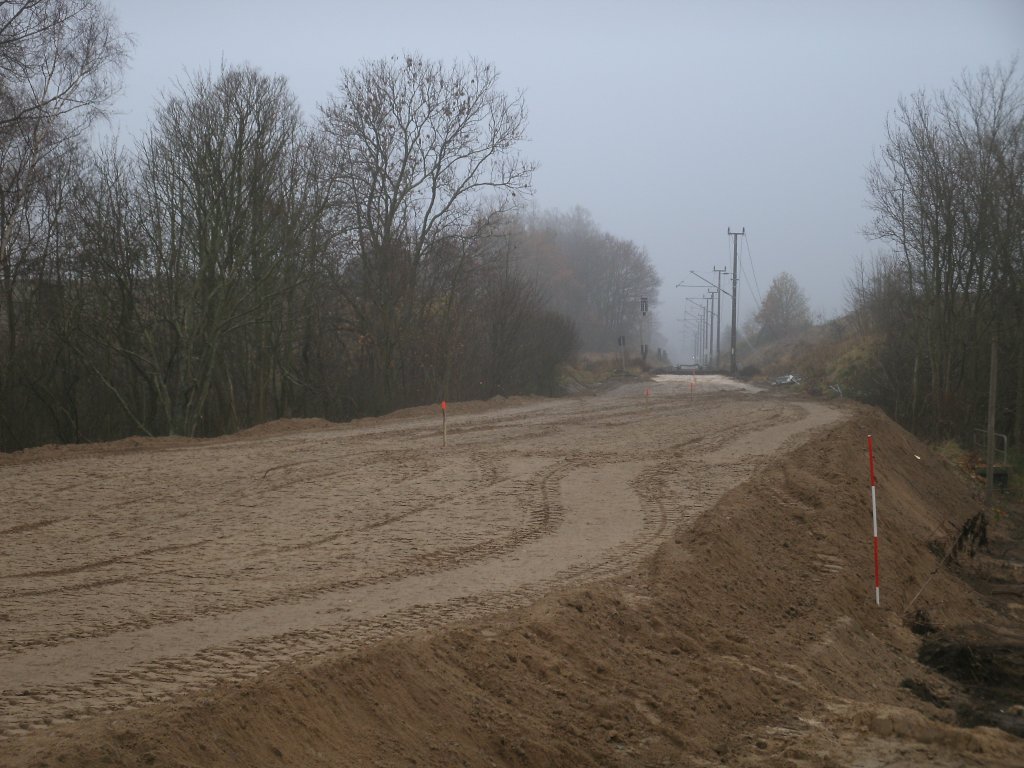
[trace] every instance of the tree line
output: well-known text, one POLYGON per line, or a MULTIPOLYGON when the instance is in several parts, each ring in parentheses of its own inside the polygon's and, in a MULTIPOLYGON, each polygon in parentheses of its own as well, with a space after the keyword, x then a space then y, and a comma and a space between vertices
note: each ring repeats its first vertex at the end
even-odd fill
POLYGON ((1016 63, 965 74, 948 89, 934 93, 920 92, 901 100, 887 123, 887 139, 868 172, 868 200, 875 215, 868 232, 890 248, 857 270, 850 291, 854 319, 866 342, 855 371, 856 387, 913 430, 935 438, 970 440, 972 431, 985 425, 993 361, 997 387, 997 430, 1011 435, 1018 447, 1024 437, 1024 297, 1024 82, 1016 63))
MULTIPOLYGON (((588 269, 607 255, 600 247, 579 255, 575 274, 556 274, 544 259, 559 259, 569 246, 540 247, 533 214, 522 214, 535 166, 520 153, 528 120, 523 95, 502 92, 495 66, 475 59, 447 64, 412 54, 371 61, 341 72, 337 88, 308 120, 284 78, 244 65, 193 74, 160 99, 147 129, 130 146, 93 140, 94 129, 118 92, 131 43, 98 0, 20 0, 0 5, 0 449, 7 451, 45 442, 93 441, 131 435, 215 435, 280 417, 316 416, 341 420, 426 402, 557 391, 559 367, 579 349, 607 343, 590 328, 603 306, 657 285, 646 255, 630 243, 615 240, 611 249, 633 278, 588 269), (576 306, 560 301, 557 292, 586 279, 576 306)), ((602 238, 591 222, 588 236, 602 238)))

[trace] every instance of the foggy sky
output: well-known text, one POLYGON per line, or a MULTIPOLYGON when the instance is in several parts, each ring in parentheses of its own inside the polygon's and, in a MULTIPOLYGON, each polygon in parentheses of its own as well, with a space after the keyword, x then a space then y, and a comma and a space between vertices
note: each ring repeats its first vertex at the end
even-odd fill
POLYGON ((475 56, 497 65, 503 90, 524 90, 530 116, 525 155, 537 163, 534 204, 542 208, 586 207, 602 229, 646 247, 663 280, 658 313, 673 352, 693 343, 682 338, 683 297, 700 291, 673 287, 695 270, 707 274, 732 260, 727 228, 746 228, 749 256, 739 293, 741 318, 749 313, 777 273, 789 270, 808 294, 813 311, 829 318, 846 310, 845 284, 855 260, 880 250, 861 235, 871 216, 865 205, 865 169, 884 137, 884 121, 901 95, 947 87, 966 70, 1009 62, 1024 49, 1024 3, 1019 0, 941 0, 838 2, 671 1, 527 0, 349 0, 345 1, 185 0, 152 3, 141 0, 112 0, 123 29, 135 36, 136 46, 113 128, 128 140, 146 127, 161 92, 196 70, 246 63, 286 76, 309 117, 336 87, 340 69, 410 50, 447 61, 475 56))

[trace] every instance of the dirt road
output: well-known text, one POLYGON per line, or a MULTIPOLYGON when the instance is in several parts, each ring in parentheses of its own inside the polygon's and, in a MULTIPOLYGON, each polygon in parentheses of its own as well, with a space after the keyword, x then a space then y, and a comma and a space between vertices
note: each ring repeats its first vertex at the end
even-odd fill
POLYGON ((448 448, 441 449, 440 413, 427 408, 347 425, 292 429, 280 425, 217 441, 142 441, 112 448, 38 452, 0 465, 0 741, 72 720, 172 697, 221 681, 258 675, 272 666, 525 603, 554 587, 618 572, 652 552, 656 545, 774 457, 843 416, 824 404, 782 402, 714 377, 701 377, 692 393, 690 377, 664 377, 657 382, 627 385, 597 397, 448 406, 448 448))

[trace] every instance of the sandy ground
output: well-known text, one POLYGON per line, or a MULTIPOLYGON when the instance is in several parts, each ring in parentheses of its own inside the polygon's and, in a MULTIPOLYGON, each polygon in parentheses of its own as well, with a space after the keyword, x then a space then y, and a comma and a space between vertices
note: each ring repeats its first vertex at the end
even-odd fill
POLYGON ((699 514, 775 452, 841 416, 827 407, 712 396, 738 387, 725 378, 689 378, 664 376, 656 384, 626 386, 598 399, 546 400, 462 415, 457 403, 449 409, 448 446, 442 450, 439 414, 402 418, 231 441, 142 450, 114 454, 79 451, 58 460, 32 461, 0 469, 0 498, 6 498, 0 580, 4 632, 0 641, 0 737, 168 696, 222 679, 251 675, 290 658, 356 646, 379 637, 522 603, 558 585, 619 571, 651 552, 685 517, 699 514))
MULTIPOLYGON (((889 543, 886 600, 903 607, 934 567, 930 541, 969 498, 920 445, 873 413, 765 393, 719 377, 661 377, 588 398, 448 404, 448 448, 442 448, 440 412, 429 407, 347 425, 281 422, 218 441, 134 440, 100 446, 36 450, 0 459, 0 765, 156 765, 630 765, 1014 765, 1024 758, 1012 737, 989 729, 961 729, 936 703, 953 689, 913 660, 917 642, 897 609, 877 610, 860 541, 864 528, 863 427, 883 434, 879 452, 882 502, 899 508, 906 543, 889 543)), ((942 573, 917 605, 939 623, 992 619, 983 604, 942 573)))

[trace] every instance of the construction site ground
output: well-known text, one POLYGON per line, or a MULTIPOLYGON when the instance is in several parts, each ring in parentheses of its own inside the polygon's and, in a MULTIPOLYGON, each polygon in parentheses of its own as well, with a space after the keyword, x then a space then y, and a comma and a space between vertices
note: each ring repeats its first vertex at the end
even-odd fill
POLYGON ((981 509, 980 483, 869 407, 757 389, 720 376, 666 376, 624 384, 595 396, 448 403, 445 446, 439 407, 424 407, 341 425, 312 420, 281 421, 217 439, 140 438, 89 446, 44 447, 0 457, 0 766, 794 766, 1024 766, 1024 550, 1020 508, 1003 498, 987 516, 988 548, 949 548, 981 509), (867 434, 875 446, 880 544, 881 606, 875 603, 867 434))

